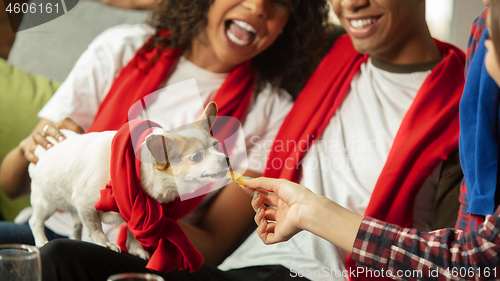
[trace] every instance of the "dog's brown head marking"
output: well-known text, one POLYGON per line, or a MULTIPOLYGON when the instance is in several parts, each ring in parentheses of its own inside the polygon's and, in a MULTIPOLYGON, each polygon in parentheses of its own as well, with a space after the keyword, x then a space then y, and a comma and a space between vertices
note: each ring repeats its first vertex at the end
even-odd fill
POLYGON ((170 167, 170 163, 168 159, 167 148, 166 143, 167 145, 168 140, 166 140, 165 136, 161 135, 157 135, 151 134, 146 139, 146 143, 147 147, 151 154, 154 160, 155 165, 158 170, 166 170, 170 167))

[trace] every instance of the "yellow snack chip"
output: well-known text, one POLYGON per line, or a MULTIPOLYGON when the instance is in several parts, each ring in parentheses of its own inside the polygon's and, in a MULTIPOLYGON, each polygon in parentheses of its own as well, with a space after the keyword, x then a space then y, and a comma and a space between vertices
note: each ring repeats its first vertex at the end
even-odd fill
POLYGON ((245 186, 244 182, 243 181, 243 176, 240 174, 231 170, 229 170, 229 171, 226 175, 226 177, 230 179, 234 182, 238 183, 240 185, 245 186))

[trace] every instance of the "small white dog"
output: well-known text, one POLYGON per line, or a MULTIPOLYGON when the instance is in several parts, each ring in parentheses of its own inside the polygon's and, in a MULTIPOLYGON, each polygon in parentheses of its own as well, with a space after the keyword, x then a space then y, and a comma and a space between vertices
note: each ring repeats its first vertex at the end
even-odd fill
MULTIPOLYGON (((73 235, 75 239, 81 239, 82 224, 86 227, 93 242, 118 252, 120 248, 108 241, 102 230, 101 222, 108 224, 118 224, 124 222, 119 213, 96 211, 94 206, 100 198, 100 192, 110 180, 110 162, 111 144, 116 131, 109 131, 97 133, 80 134, 67 130, 61 130, 67 139, 59 143, 49 137, 49 140, 55 146, 48 150, 38 146, 34 153, 40 158, 37 164, 30 164, 29 173, 32 180, 31 187, 31 201, 33 213, 29 221, 37 247, 41 247, 48 241, 44 231, 44 223, 58 208, 71 213, 74 221, 73 235)), ((227 156, 217 150, 218 141, 210 135, 211 126, 217 114, 217 105, 211 101, 197 123, 185 129, 174 133, 158 128, 153 130, 141 147, 141 173, 142 188, 152 198, 161 203, 172 202, 177 196, 194 192, 205 184, 224 178, 227 171, 227 156), (176 182, 183 181, 179 191, 176 187, 176 182), (175 159, 165 159, 168 150, 168 158, 175 154, 175 159), (163 140, 168 143, 168 149, 164 147, 163 140), (175 171, 175 179, 172 167, 175 171)), ((127 248, 131 254, 147 259, 149 255, 129 231, 127 239, 127 248)))

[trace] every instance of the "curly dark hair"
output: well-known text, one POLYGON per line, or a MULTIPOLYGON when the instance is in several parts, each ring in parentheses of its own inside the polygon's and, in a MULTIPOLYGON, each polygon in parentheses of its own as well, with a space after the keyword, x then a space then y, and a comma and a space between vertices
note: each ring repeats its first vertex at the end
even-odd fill
MULTIPOLYGON (((327 0, 293 0, 290 17, 282 33, 270 47, 252 59, 252 63, 258 73, 256 91, 260 91, 267 82, 276 87, 282 87, 289 91, 293 96, 298 93, 315 67, 332 43, 332 39, 327 30, 333 30, 328 22, 328 16, 329 8, 327 0)), ((207 13, 214 0, 160 0, 153 7, 149 24, 157 30, 170 30, 171 35, 167 37, 158 36, 151 41, 154 47, 160 45, 167 47, 180 48, 181 53, 190 48, 192 40, 202 32, 207 24, 207 13)))

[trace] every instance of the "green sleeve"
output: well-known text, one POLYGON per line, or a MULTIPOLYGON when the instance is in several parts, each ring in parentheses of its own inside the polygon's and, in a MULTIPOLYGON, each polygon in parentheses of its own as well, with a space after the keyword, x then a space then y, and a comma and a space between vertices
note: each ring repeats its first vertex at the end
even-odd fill
MULTIPOLYGON (((4 60, 0 58, 0 161, 2 161, 6 154, 20 143, 20 141, 29 135, 38 122, 37 114, 61 84, 42 77, 32 75, 14 67, 4 60)), ((0 212, 4 217, 5 220, 13 220, 19 211, 29 204, 29 198, 25 198, 14 200, 9 200, 1 190, 0 192, 0 212)))

